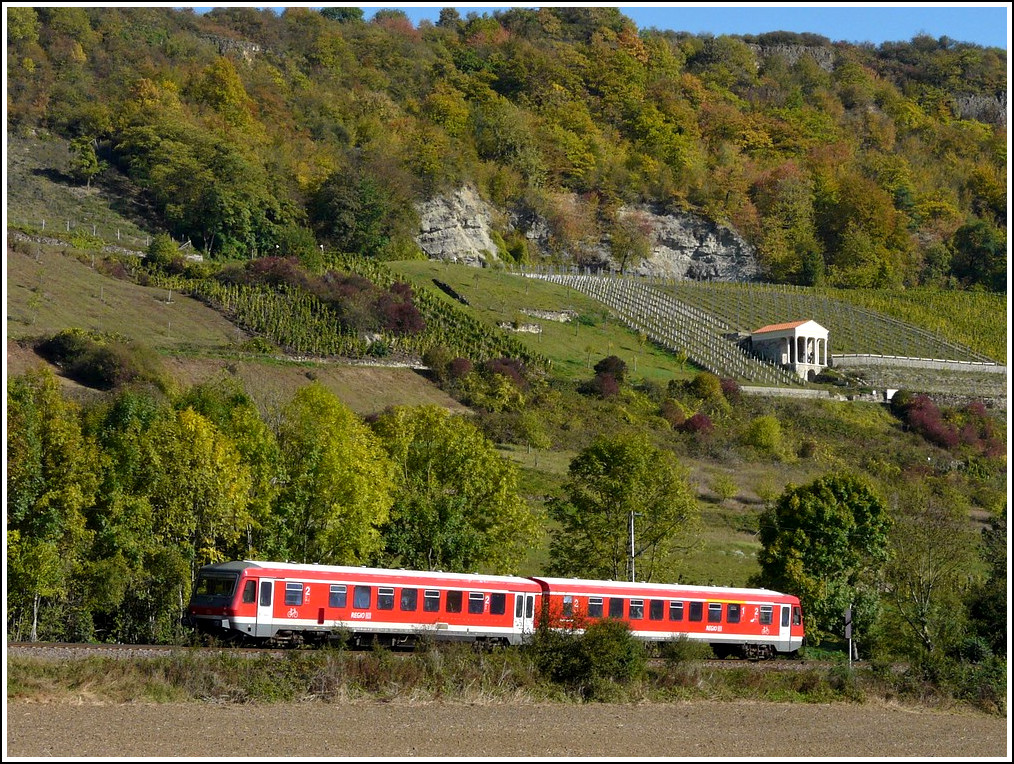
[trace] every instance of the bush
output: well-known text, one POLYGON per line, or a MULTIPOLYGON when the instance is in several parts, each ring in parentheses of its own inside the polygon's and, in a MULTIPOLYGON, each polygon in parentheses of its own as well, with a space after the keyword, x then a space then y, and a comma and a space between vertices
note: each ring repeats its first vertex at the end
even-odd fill
POLYGON ((742 440, 743 444, 755 449, 760 453, 772 456, 778 456, 782 448, 782 431, 780 423, 776 416, 769 414, 758 417, 751 421, 742 440))
POLYGON ((668 422, 673 429, 679 429, 686 419, 685 413, 682 407, 679 403, 671 399, 667 399, 660 405, 660 416, 668 422))
POLYGON ((625 381, 627 373, 627 366, 625 362, 615 355, 611 355, 600 360, 594 367, 594 371, 599 375, 609 374, 613 376, 617 382, 622 384, 625 381))
POLYGON ((698 435, 708 435, 713 431, 714 426, 710 418, 705 413, 698 412, 686 420, 680 427, 680 431, 698 435))
POLYGON ((585 695, 601 699, 606 691, 605 685, 612 682, 627 683, 640 678, 644 673, 647 663, 647 655, 644 645, 633 637, 628 625, 622 621, 608 619, 594 622, 582 633, 571 631, 542 628, 538 631, 530 647, 536 665, 541 673, 552 681, 581 691, 585 695))

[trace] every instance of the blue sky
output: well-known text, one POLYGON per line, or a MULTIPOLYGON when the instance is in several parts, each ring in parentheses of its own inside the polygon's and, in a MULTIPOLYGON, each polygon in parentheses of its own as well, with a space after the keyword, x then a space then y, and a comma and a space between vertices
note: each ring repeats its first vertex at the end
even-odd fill
MULTIPOLYGON (((619 8, 642 29, 650 27, 701 34, 757 34, 773 31, 811 32, 822 35, 834 41, 882 43, 886 41, 910 41, 914 36, 924 33, 936 38, 947 36, 954 40, 1007 49, 1010 35, 1010 6, 1006 3, 981 3, 959 4, 837 3, 798 5, 783 5, 767 3, 686 3, 639 6, 614 3, 590 4, 619 8)), ((369 19, 378 8, 401 8, 417 24, 422 19, 436 20, 443 5, 361 5, 369 19)), ((470 10, 480 14, 511 6, 488 5, 457 7, 463 18, 470 10)))
MULTIPOLYGON (((887 3, 811 3, 804 5, 769 3, 679 3, 636 6, 618 3, 548 4, 563 5, 618 7, 642 29, 653 27, 700 34, 757 34, 774 31, 811 32, 836 41, 859 43, 907 42, 917 35, 927 34, 935 38, 946 36, 956 41, 1009 49, 1011 23, 1009 3, 887 3)), ((449 4, 376 4, 360 5, 367 20, 380 8, 402 9, 416 25, 424 19, 436 22, 442 7, 456 7, 463 18, 470 12, 481 14, 511 7, 494 4, 467 6, 453 6, 449 4)), ((224 3, 221 5, 257 5, 252 3, 224 3)), ((300 6, 321 7, 316 4, 292 3, 300 6)), ((199 13, 208 7, 195 7, 199 13)))
MULTIPOLYGON (((880 44, 906 42, 923 33, 935 38, 947 37, 954 41, 1009 50, 1011 27, 1010 3, 810 3, 803 5, 780 3, 741 3, 657 3, 653 5, 629 5, 622 3, 548 3, 554 5, 618 7, 642 29, 651 27, 702 34, 760 34, 767 31, 807 31, 819 34, 833 42, 880 44)), ((540 6, 479 5, 459 6, 449 4, 407 3, 371 3, 359 6, 368 20, 379 8, 402 8, 417 26, 422 19, 436 21, 441 8, 455 7, 463 18, 470 10, 481 14, 512 7, 536 7, 540 6)), ((319 8, 315 3, 290 3, 306 7, 319 8)), ((255 3, 221 3, 221 5, 259 5, 255 3)), ((209 7, 193 6, 200 13, 209 7)))

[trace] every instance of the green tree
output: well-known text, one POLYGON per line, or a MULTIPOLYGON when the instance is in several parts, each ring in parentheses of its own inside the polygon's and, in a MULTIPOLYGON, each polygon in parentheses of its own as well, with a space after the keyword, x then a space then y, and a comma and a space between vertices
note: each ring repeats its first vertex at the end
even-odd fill
POLYGON ((155 467, 148 495, 153 511, 153 532, 161 547, 181 550, 185 558, 192 561, 193 573, 202 565, 225 560, 227 549, 233 548, 244 535, 251 521, 248 510, 251 481, 248 467, 244 465, 231 439, 221 433, 209 419, 190 408, 173 411, 154 424, 149 444, 149 455, 155 467))
MULTIPOLYGON (((8 379, 6 453, 8 539, 17 542, 8 552, 9 573, 15 574, 9 581, 8 628, 23 633, 25 618, 30 622, 29 635, 36 638, 41 609, 66 601, 71 592, 70 582, 90 537, 85 511, 94 501, 98 488, 96 445, 82 431, 79 406, 63 398, 60 383, 51 371, 41 369, 8 379)), ((58 623, 43 638, 68 639, 63 624, 58 623)))
POLYGON ((373 425, 398 471, 398 486, 389 521, 384 530, 385 554, 390 563, 426 569, 469 571, 481 568, 500 573, 515 573, 538 535, 540 523, 519 492, 517 468, 497 452, 494 446, 471 421, 436 406, 395 407, 384 412, 373 425))
POLYGON ((250 476, 247 511, 248 521, 242 535, 222 550, 227 558, 250 557, 274 557, 279 551, 277 541, 268 532, 273 506, 279 491, 278 479, 281 474, 280 451, 274 434, 259 413, 253 400, 243 389, 239 383, 231 379, 221 379, 193 386, 182 395, 175 405, 180 409, 191 408, 210 420, 221 433, 230 440, 250 476))
POLYGON ((996 655, 1007 656, 1008 612, 1008 578, 1007 507, 1005 501, 1003 506, 994 512, 987 527, 983 528, 979 554, 988 571, 985 580, 973 588, 969 594, 969 612, 972 631, 986 641, 996 655))
POLYGON ((964 284, 970 286, 978 285, 997 292, 1006 291, 1007 260, 1005 232, 986 221, 978 220, 963 226, 956 231, 952 239, 952 251, 951 270, 953 275, 964 284))
POLYGON ((853 474, 841 473, 823 476, 804 486, 789 485, 775 504, 762 512, 760 520, 760 540, 762 547, 758 560, 761 570, 754 580, 754 584, 799 596, 808 625, 808 634, 818 645, 824 635, 843 633, 844 610, 852 604, 860 635, 872 630, 871 618, 876 606, 875 578, 888 553, 889 512, 867 481, 853 474))
POLYGON ((931 655, 955 645, 963 631, 961 597, 965 577, 976 561, 975 534, 969 523, 967 501, 947 490, 941 495, 919 484, 906 486, 905 494, 896 497, 892 526, 889 535, 889 556, 884 568, 886 596, 903 627, 909 642, 916 645, 915 651, 931 655))
POLYGON ((290 558, 306 562, 340 564, 363 564, 380 550, 383 542, 378 530, 387 522, 395 488, 392 465, 380 441, 363 421, 332 393, 317 382, 300 389, 283 411, 277 436, 284 470, 284 483, 277 500, 273 532, 287 550, 290 558))
POLYGON ((72 155, 71 170, 76 178, 85 182, 86 186, 90 188, 90 184, 93 178, 105 169, 105 163, 99 160, 96 149, 96 143, 94 139, 82 136, 71 140, 70 149, 72 155))
POLYGON ((165 233, 159 233, 154 235, 145 253, 146 262, 156 267, 163 268, 179 258, 180 255, 178 247, 169 234, 165 233))
POLYGON ((331 20, 341 23, 345 23, 362 22, 364 18, 364 12, 361 8, 351 7, 322 7, 319 12, 322 16, 331 20))
POLYGON ((659 449, 639 435, 600 436, 571 461, 563 495, 551 498, 548 505, 550 518, 561 525, 550 543, 550 572, 561 575, 619 580, 629 578, 630 522, 633 515, 635 526, 635 572, 640 580, 676 580, 684 555, 694 546, 699 519, 699 509, 685 469, 670 451, 659 449))

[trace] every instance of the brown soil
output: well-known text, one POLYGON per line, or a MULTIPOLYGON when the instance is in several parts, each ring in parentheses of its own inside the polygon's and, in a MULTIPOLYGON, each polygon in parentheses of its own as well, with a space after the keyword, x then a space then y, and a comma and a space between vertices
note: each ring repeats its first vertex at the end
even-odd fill
POLYGON ((949 713, 886 705, 813 705, 780 703, 695 701, 670 704, 628 705, 397 703, 370 702, 230 705, 219 704, 79 705, 8 702, 5 757, 385 757, 776 757, 780 759, 798 757, 1011 757, 1008 719, 975 714, 949 713))

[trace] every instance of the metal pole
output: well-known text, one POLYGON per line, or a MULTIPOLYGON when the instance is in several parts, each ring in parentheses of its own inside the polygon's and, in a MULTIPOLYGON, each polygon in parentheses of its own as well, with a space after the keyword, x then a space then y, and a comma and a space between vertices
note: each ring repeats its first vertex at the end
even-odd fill
POLYGON ((635 569, 635 552, 634 529, 634 520, 635 512, 631 509, 630 516, 630 546, 631 564, 630 568, 631 572, 631 582, 636 582, 635 569))

